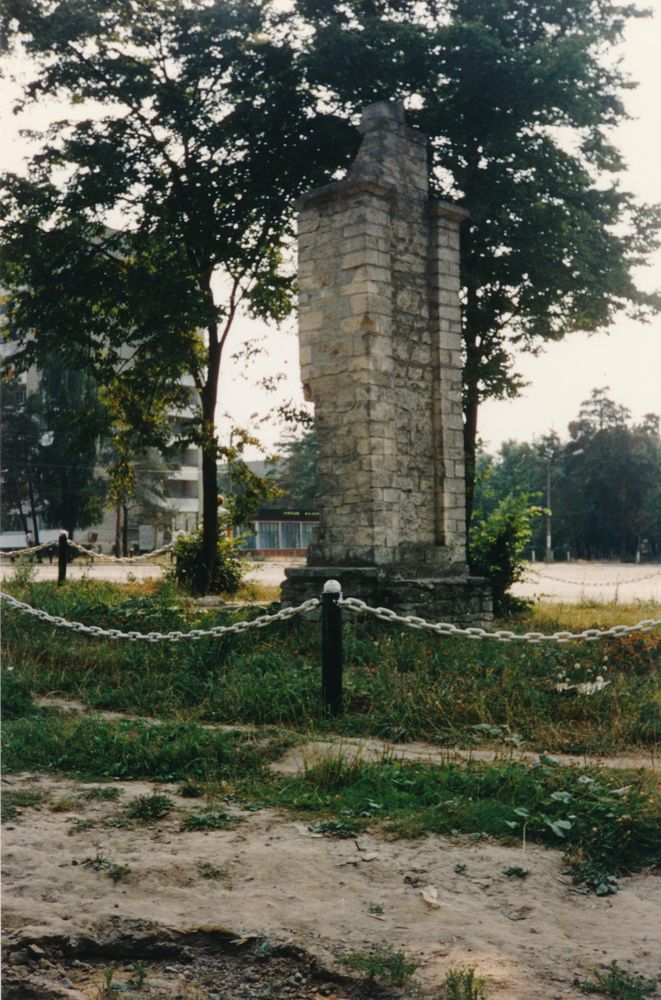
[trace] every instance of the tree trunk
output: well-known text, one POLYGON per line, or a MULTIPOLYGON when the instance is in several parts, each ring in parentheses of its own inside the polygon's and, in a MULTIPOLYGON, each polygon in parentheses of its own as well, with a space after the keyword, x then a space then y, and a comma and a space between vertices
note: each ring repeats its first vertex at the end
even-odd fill
POLYGON ((34 545, 40 545, 38 524, 37 519, 33 486, 31 476, 28 476, 28 491, 34 539, 34 545))
POLYGON ((123 519, 122 522, 122 554, 124 557, 128 557, 128 509, 126 505, 123 505, 122 510, 123 519))
POLYGON ((217 445, 215 433, 215 415, 221 350, 217 337, 217 330, 211 326, 209 333, 207 381, 201 392, 202 420, 202 514, 203 522, 201 558, 193 583, 193 591, 203 595, 209 591, 214 572, 218 545, 217 484, 217 445))
POLYGON ((464 410, 464 447, 466 490, 466 531, 468 536, 472 519, 475 484, 477 437, 478 401, 476 392, 471 392, 470 388, 467 394, 468 398, 464 410))
POLYGON ((121 545, 121 504, 117 502, 115 521, 115 531, 114 554, 116 557, 120 557, 121 545))

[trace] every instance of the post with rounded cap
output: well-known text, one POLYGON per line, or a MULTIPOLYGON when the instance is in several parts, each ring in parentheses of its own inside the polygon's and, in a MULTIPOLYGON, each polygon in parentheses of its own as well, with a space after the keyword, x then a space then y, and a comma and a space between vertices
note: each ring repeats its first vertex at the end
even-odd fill
POLYGON ((68 532, 64 530, 59 533, 58 540, 58 585, 66 581, 66 573, 68 557, 68 532))
POLYGON ((342 682, 343 660, 342 633, 342 614, 339 602, 342 594, 340 582, 333 580, 329 580, 324 585, 322 595, 322 701, 328 715, 332 717, 339 715, 342 708, 342 682))

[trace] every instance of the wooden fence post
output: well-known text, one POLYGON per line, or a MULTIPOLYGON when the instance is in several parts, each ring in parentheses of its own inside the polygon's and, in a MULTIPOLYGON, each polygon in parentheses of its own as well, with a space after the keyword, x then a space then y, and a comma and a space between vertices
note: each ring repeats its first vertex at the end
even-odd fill
POLYGON ((64 530, 59 533, 58 540, 58 585, 66 581, 66 576, 68 557, 68 533, 64 530))
POLYGON ((340 715, 342 708, 343 643, 342 638, 342 612, 339 602, 342 594, 340 582, 329 579, 324 585, 322 597, 322 699, 325 710, 332 717, 340 715))

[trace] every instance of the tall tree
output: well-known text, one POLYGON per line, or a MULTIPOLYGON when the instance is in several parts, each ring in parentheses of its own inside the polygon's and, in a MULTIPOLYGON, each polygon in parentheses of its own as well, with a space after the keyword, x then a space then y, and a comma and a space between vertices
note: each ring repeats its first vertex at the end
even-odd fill
POLYGON ((639 204, 618 185, 624 163, 611 139, 612 128, 626 117, 621 93, 631 85, 611 55, 629 20, 645 14, 633 5, 599 0, 346 0, 298 0, 317 28, 310 55, 311 75, 338 109, 351 114, 366 102, 396 95, 408 100, 410 121, 430 135, 430 170, 436 193, 469 208, 470 218, 463 228, 461 265, 465 358, 464 391, 467 510, 470 521, 480 401, 515 396, 523 385, 512 360, 516 349, 535 351, 573 331, 606 329, 620 309, 643 319, 660 306, 659 297, 642 293, 634 283, 633 270, 658 244, 660 209, 639 204))
MULTIPOLYGON (((658 416, 648 414, 640 424, 633 424, 628 410, 611 399, 606 388, 592 390, 590 398, 582 403, 577 418, 569 424, 569 437, 563 441, 555 434, 548 434, 530 443, 510 441, 504 443, 496 456, 478 455, 479 475, 476 482, 475 507, 476 518, 484 522, 499 505, 510 498, 530 494, 535 502, 547 506, 546 483, 550 474, 553 549, 569 550, 581 557, 631 559, 643 546, 651 556, 661 552, 661 525, 659 499, 661 488, 661 441, 658 416)), ((545 524, 541 521, 530 542, 538 551, 544 549, 545 524)))
POLYGON ((62 343, 102 371, 118 359, 102 342, 134 344, 132 364, 141 385, 173 384, 179 371, 194 371, 200 395, 204 486, 204 554, 208 574, 216 548, 215 488, 217 448, 213 425, 221 357, 240 305, 257 315, 277 319, 290 308, 292 287, 286 251, 295 197, 347 162, 356 143, 347 125, 364 103, 397 95, 408 101, 410 120, 430 135, 430 173, 436 192, 470 208, 463 246, 465 445, 470 517, 480 400, 517 394, 522 384, 513 366, 513 349, 533 350, 572 331, 605 328, 622 307, 642 317, 659 307, 658 299, 637 290, 631 271, 655 247, 660 213, 637 203, 616 184, 624 165, 608 134, 625 115, 621 94, 628 83, 608 54, 637 8, 607 0, 298 0, 285 11, 269 0, 61 0, 4 0, 13 33, 40 67, 27 99, 54 94, 102 105, 103 114, 54 127, 27 180, 8 180, 5 281, 14 291, 9 319, 20 333, 39 330, 33 353, 62 343), (121 234, 108 234, 107 225, 120 210, 125 221, 121 234), (195 329, 205 330, 204 358, 195 344, 195 329))
POLYGON ((278 320, 291 306, 292 274, 283 261, 296 195, 330 177, 328 172, 347 160, 355 139, 347 125, 332 116, 317 113, 317 100, 305 83, 296 26, 271 3, 260 0, 193 0, 185 5, 156 0, 6 0, 11 38, 23 44, 40 72, 25 94, 29 102, 54 94, 80 103, 95 102, 88 118, 57 123, 43 139, 43 151, 32 160, 29 179, 6 179, 4 280, 12 292, 8 307, 9 323, 26 344, 21 356, 26 364, 57 348, 92 370, 101 384, 115 378, 123 362, 124 377, 151 391, 173 390, 182 371, 193 372, 200 398, 201 417, 197 438, 203 450, 203 564, 196 586, 203 591, 212 575, 217 546, 216 495, 217 444, 214 425, 222 355, 238 309, 243 305, 252 315, 278 320), (109 231, 108 222, 121 215, 122 231, 109 231), (195 331, 205 331, 202 352, 195 331), (125 344, 131 345, 130 364, 125 361, 125 344))
POLYGON ((94 383, 85 373, 71 369, 57 356, 51 356, 41 372, 39 388, 31 400, 45 431, 37 459, 39 470, 39 495, 44 507, 44 517, 49 527, 65 529, 72 538, 76 529, 88 527, 101 519, 105 497, 105 485, 96 467, 98 440, 105 426, 105 416, 94 383))

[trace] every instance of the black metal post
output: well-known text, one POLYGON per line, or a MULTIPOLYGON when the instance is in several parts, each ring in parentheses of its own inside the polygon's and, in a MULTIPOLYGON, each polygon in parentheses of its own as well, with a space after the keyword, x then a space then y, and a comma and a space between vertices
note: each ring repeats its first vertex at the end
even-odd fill
POLYGON ((58 585, 66 581, 66 576, 68 557, 68 535, 66 531, 61 531, 58 537, 58 585))
POLYGON ((341 595, 341 587, 338 581, 330 580, 324 584, 322 597, 322 699, 326 712, 332 717, 340 714, 342 709, 342 682, 343 660, 342 629, 342 614, 339 602, 341 595))

